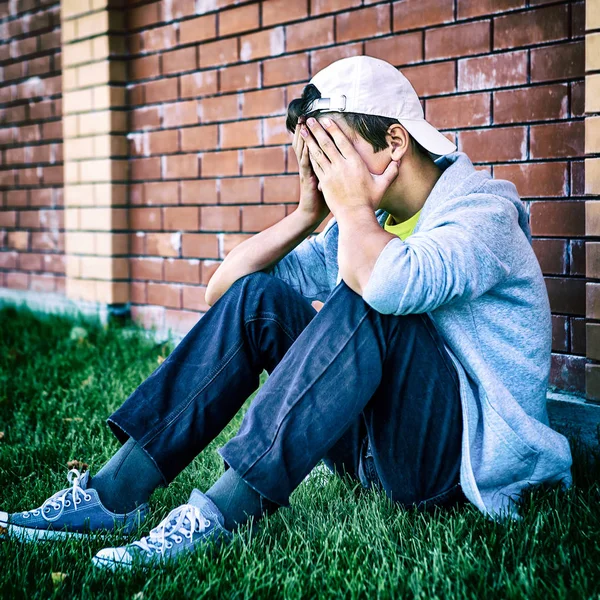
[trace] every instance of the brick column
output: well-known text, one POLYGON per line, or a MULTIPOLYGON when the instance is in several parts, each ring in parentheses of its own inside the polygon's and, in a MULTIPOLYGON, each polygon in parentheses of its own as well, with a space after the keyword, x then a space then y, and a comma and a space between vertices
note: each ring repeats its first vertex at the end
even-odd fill
POLYGON ((61 0, 63 91, 64 181, 66 247, 66 292, 70 299, 95 303, 102 307, 127 304, 129 300, 129 282, 127 216, 127 119, 125 93, 126 67, 123 11, 118 9, 114 0, 61 0))
MULTIPOLYGON (((597 197, 586 202, 586 239, 586 278, 594 281, 588 281, 586 285, 587 298, 586 315, 589 320, 600 321, 600 265, 600 202, 600 119, 600 0, 586 0, 586 67, 585 90, 585 194, 597 197)), ((594 361, 600 361, 600 322, 586 322, 586 357, 594 361)), ((600 401, 600 364, 586 364, 586 396, 591 400, 600 401)))

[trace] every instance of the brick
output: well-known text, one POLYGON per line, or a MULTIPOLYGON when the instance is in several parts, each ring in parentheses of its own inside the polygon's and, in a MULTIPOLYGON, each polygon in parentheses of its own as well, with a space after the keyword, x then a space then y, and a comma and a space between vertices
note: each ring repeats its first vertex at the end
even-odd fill
POLYGON ((585 72, 584 44, 581 42, 572 42, 531 49, 531 82, 568 79, 583 77, 585 72))
POLYGON ((157 208, 149 208, 146 207, 142 208, 131 208, 129 212, 130 224, 131 229, 136 230, 150 231, 154 230, 156 231, 162 229, 161 218, 161 211, 157 208))
POLYGON ((237 122, 227 123, 220 125, 220 137, 222 149, 237 148, 245 148, 253 146, 257 146, 262 143, 261 120, 247 120, 237 122))
POLYGON ((280 147, 270 147, 268 148, 260 148, 246 149, 242 151, 243 157, 243 166, 242 171, 244 175, 273 174, 285 172, 285 156, 284 149, 280 147))
POLYGON ((263 203, 285 203, 299 200, 300 190, 299 178, 296 176, 289 176, 270 177, 265 178, 263 188, 263 203))
POLYGON ((212 177, 231 176, 238 175, 240 170, 239 161, 239 154, 237 150, 228 150, 230 151, 213 152, 209 152, 202 154, 201 161, 201 178, 212 177))
POLYGON ((127 21, 129 29, 138 29, 147 27, 160 21, 159 2, 154 2, 154 3, 141 6, 127 11, 127 21))
POLYGON ((564 39, 568 37, 568 9, 567 4, 557 5, 502 16, 494 18, 494 49, 504 49, 564 39))
MULTIPOLYGON (((28 254, 19 254, 19 269, 21 270, 30 272, 35 271, 42 271, 42 254, 26 253, 28 254)), ((1 264, 1 253, 0 255, 0 266, 1 264)))
POLYGON ((584 154, 584 125, 583 121, 568 121, 570 122, 548 124, 531 126, 530 131, 530 152, 531 158, 556 158, 580 156, 584 154))
POLYGON ((261 182, 260 178, 245 177, 241 178, 222 179, 220 183, 220 204, 236 204, 257 203, 261 203, 261 182))
POLYGON ((182 236, 182 255, 185 257, 208 258, 218 258, 219 254, 218 247, 218 240, 217 236, 213 234, 193 233, 184 233, 182 236))
POLYGON ((400 0, 393 3, 393 21, 394 31, 403 31, 411 29, 451 22, 454 20, 454 13, 453 0, 400 0))
POLYGON ((164 173, 163 175, 164 179, 180 179, 195 178, 199 176, 198 159, 198 154, 192 154, 170 155, 164 157, 164 173))
POLYGON ((333 44, 334 40, 334 17, 325 17, 317 19, 313 19, 286 27, 286 50, 289 52, 333 44))
POLYGON ((144 195, 146 204, 151 205, 176 204, 178 203, 178 184, 175 182, 151 182, 149 183, 144 183, 144 195))
POLYGON ((242 227, 242 231, 253 232, 261 231, 273 225, 278 222, 286 216, 285 206, 281 205, 260 205, 256 206, 241 206, 242 227))
POLYGON ((161 73, 166 75, 188 71, 194 71, 197 67, 197 53, 195 47, 187 47, 185 48, 177 49, 161 54, 161 73))
POLYGON ((145 304, 147 301, 147 285, 142 282, 131 281, 130 284, 130 301, 135 304, 145 304))
POLYGON ((238 95, 228 95, 202 99, 199 103, 199 113, 201 122, 205 123, 217 121, 223 121, 237 119, 239 114, 239 108, 238 95))
POLYGON ((150 82, 144 85, 145 102, 149 103, 160 102, 166 102, 178 99, 178 93, 177 78, 165 78, 150 82))
POLYGON ((212 14, 184 21, 179 24, 180 32, 180 43, 183 44, 197 43, 216 37, 216 14, 212 14))
POLYGON ((28 289, 29 285, 29 275, 25 273, 14 272, 10 272, 5 274, 5 278, 6 286, 10 289, 28 289))
POLYGON ((425 31, 425 58, 430 59, 437 59, 483 53, 490 50, 490 21, 477 21, 468 23, 448 26, 425 31))
POLYGON ((256 88, 260 87, 260 67, 259 63, 249 63, 225 68, 220 70, 220 92, 232 92, 256 88))
POLYGON ((169 207, 163 208, 163 228, 167 231, 194 231, 199 229, 199 215, 198 208, 194 206, 186 207, 169 207))
POLYGON ((178 127, 186 125, 194 125, 198 123, 198 102, 195 100, 187 100, 163 105, 163 127, 178 127))
POLYGON ((220 261, 212 260, 206 260, 202 262, 201 275, 201 283, 204 285, 208 285, 212 276, 216 271, 222 263, 220 261))
POLYGON ((480 93, 429 99, 426 102, 426 119, 438 129, 450 129, 464 127, 487 125, 490 123, 490 93, 480 93))
POLYGON ((361 5, 361 0, 310 0, 311 8, 311 15, 314 16, 325 14, 333 12, 338 12, 350 8, 356 7, 361 5))
POLYGON ((134 322, 143 327, 148 329, 155 328, 161 330, 164 326, 164 318, 165 308, 157 306, 131 306, 131 315, 134 322))
POLYGON ((206 303, 205 296, 206 288, 197 286, 183 286, 183 307, 186 309, 195 310, 205 312, 209 310, 210 306, 206 303))
POLYGON ((181 98, 198 97, 217 93, 217 87, 218 79, 216 69, 209 71, 200 71, 193 73, 180 76, 181 98))
POLYGON ((586 309, 586 287, 584 279, 566 278, 553 278, 545 278, 546 287, 548 292, 552 312, 557 313, 580 316, 584 316, 586 309))
POLYGON ((585 38, 585 65, 586 71, 596 71, 600 69, 600 58, 597 57, 600 52, 600 33, 588 33, 585 38))
MULTIPOLYGON (((9 211, 3 210, 0 214, 0 227, 5 227, 12 228, 16 227, 17 217, 17 213, 14 211, 9 211)), ((20 217, 21 217, 23 213, 20 213, 20 217)))
POLYGON ((586 267, 585 276, 592 279, 600 279, 600 243, 589 241, 585 243, 586 267))
POLYGON ((585 81, 577 81, 569 84, 570 89, 571 107, 571 115, 574 117, 582 117, 585 113, 585 87, 586 89, 585 81))
POLYGON ((338 60, 363 54, 363 42, 340 45, 310 52, 310 73, 312 77, 321 70, 338 60))
POLYGON ((541 268, 544 274, 559 275, 567 275, 567 270, 568 255, 567 248, 567 242, 563 239, 534 239, 531 243, 541 268))
POLYGON ((180 129, 181 141, 181 151, 188 152, 206 150, 213 150, 217 148, 218 144, 218 125, 203 125, 205 126, 189 127, 180 129))
POLYGON ((573 202, 565 201, 550 201, 546 202, 532 202, 530 205, 530 218, 532 235, 537 236, 557 236, 561 237, 572 236, 581 236, 585 235, 585 206, 584 202, 577 201, 573 202))
POLYGON ((167 21, 178 20, 184 17, 192 16, 196 14, 196 4, 195 0, 172 0, 168 3, 162 3, 161 8, 161 16, 162 20, 167 21))
POLYGON ((420 97, 451 93, 455 91, 456 64, 452 62, 439 63, 422 65, 404 68, 402 72, 408 79, 420 97))
POLYGON ((473 162, 497 162, 515 160, 524 160, 527 156, 527 130, 523 127, 503 127, 498 128, 463 131, 458 133, 459 148, 469 156, 473 162))
POLYGON ((160 177, 160 158, 156 157, 151 158, 138 158, 130 159, 129 163, 130 165, 130 176, 133 181, 151 179, 155 179, 160 177))
POLYGON ((532 163, 494 166, 494 178, 512 181, 516 186, 521 197, 560 197, 567 194, 568 184, 568 176, 567 163, 561 162, 549 162, 547 163, 532 163))
POLYGON ((295 81, 305 81, 309 79, 309 58, 307 54, 296 54, 266 61, 263 64, 263 85, 268 86, 273 86, 295 81))
POLYGON ((596 158, 585 159, 585 194, 600 194, 600 159, 596 158))
POLYGON ((600 117, 596 116, 592 117, 590 116, 585 121, 585 154, 591 154, 600 153, 600 117))
POLYGON ((415 32, 406 34, 372 40, 365 41, 365 54, 371 56, 385 60, 396 66, 402 66, 423 60, 423 45, 422 32, 415 32))
POLYGON ((597 320, 600 319, 600 284, 596 283, 588 282, 586 286, 586 310, 585 314, 588 318, 597 320))
POLYGON ((199 284, 201 270, 200 261, 196 259, 175 259, 171 258, 166 260, 164 265, 165 273, 165 281, 171 282, 190 283, 199 284))
POLYGON ((349 12, 341 13, 335 16, 336 36, 336 40, 338 43, 379 36, 391 33, 391 24, 389 6, 385 5, 378 5, 349 12))
POLYGON ((518 51, 514 52, 502 53, 479 57, 469 58, 458 61, 458 89, 462 91, 480 90, 494 88, 522 85, 527 83, 527 51, 518 51))
POLYGON ((160 258, 142 258, 132 257, 130 260, 131 276, 133 279, 144 280, 152 280, 161 281, 163 278, 163 265, 164 259, 160 258))
POLYGON ((585 354, 589 359, 596 360, 600 360, 600 324, 592 323, 587 323, 586 328, 586 349, 585 354))
POLYGON ((15 269, 17 266, 17 257, 22 256, 18 254, 20 253, 6 251, 2 250, 4 251, 0 251, 0 269, 15 269))
POLYGON ((143 47, 144 51, 160 51, 170 49, 177 45, 177 36, 175 27, 172 23, 164 26, 146 30, 141 33, 143 47))
POLYGON ((188 333, 197 322, 200 316, 198 312, 194 312, 179 310, 175 310, 165 309, 165 326, 167 329, 180 335, 184 335, 188 333))
POLYGON ((585 248, 586 244, 585 240, 571 240, 569 246, 569 274, 573 276, 585 276, 586 265, 585 248))
POLYGON ((181 243, 181 234, 177 233, 150 233, 146 235, 146 254, 153 256, 175 257, 179 256, 179 254, 181 243))
POLYGON ((204 44, 201 46, 199 54, 199 64, 201 68, 212 67, 219 66, 238 61, 238 41, 234 38, 229 39, 221 40, 204 44))
POLYGON ((596 201, 587 201, 585 204, 585 218, 586 222, 585 229, 585 235, 596 237, 600 236, 600 202, 596 201))
POLYGON ((156 128, 160 126, 160 108, 155 106, 153 107, 145 107, 134 110, 130 112, 130 117, 131 129, 135 131, 136 130, 156 128))
POLYGON ((222 258, 225 258, 233 249, 246 240, 251 238, 253 234, 223 234, 222 238, 223 240, 223 253, 222 258))
POLYGON ((200 221, 202 231, 213 231, 217 232, 226 231, 239 231, 240 227, 240 209, 235 206, 224 206, 204 207, 200 207, 200 221))
POLYGON ((178 135, 176 130, 167 130, 163 131, 160 131, 141 134, 147 136, 150 154, 160 154, 173 153, 178 151, 179 144, 178 141, 178 135))
POLYGON ((564 84, 555 84, 553 85, 544 85, 513 90, 499 91, 494 94, 494 123, 513 123, 546 120, 562 119, 568 117, 568 86, 564 84))
POLYGON ((279 27, 261 31, 248 35, 242 36, 240 40, 240 57, 242 61, 247 61, 260 58, 275 56, 283 53, 285 44, 284 31, 283 27, 279 27))
POLYGON ((292 137, 286 127, 286 120, 284 116, 276 117, 263 119, 264 145, 279 145, 291 143, 292 137))
POLYGON ((7 237, 7 247, 16 250, 27 250, 29 245, 29 232, 25 231, 9 231, 7 237))
POLYGON ((186 181, 180 181, 181 193, 181 204, 216 204, 218 200, 217 183, 217 179, 200 179, 202 180, 186 181))
MULTIPOLYGON (((258 28, 259 26, 259 4, 252 4, 219 12, 219 36, 225 36, 230 35, 258 28)), ((269 6, 268 1, 264 6, 269 6)), ((263 26, 269 25, 265 22, 263 26)))
POLYGON ((147 284, 147 293, 148 303, 156 305, 174 308, 181 308, 181 289, 177 286, 151 282, 147 284))

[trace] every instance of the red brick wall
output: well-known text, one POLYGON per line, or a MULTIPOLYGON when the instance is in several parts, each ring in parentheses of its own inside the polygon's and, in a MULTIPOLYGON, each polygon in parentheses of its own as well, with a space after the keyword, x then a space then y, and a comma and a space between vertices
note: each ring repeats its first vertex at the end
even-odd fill
POLYGON ((62 153, 60 34, 59 2, 55 0, 13 0, 0 3, 0 287, 48 292, 64 292, 64 259, 62 213, 63 182, 62 153))
MULTIPOLYGON (((451 136, 479 167, 514 182, 530 210, 535 249, 547 278, 554 323, 553 383, 563 388, 583 391, 585 357, 585 274, 583 178, 584 2, 529 0, 270 0, 258 1, 212 0, 127 1, 129 61, 131 284, 132 314, 140 322, 185 332, 207 308, 204 299, 205 286, 219 263, 234 245, 293 211, 298 195, 295 161, 284 126, 285 108, 315 73, 337 58, 363 53, 383 58, 400 67, 422 97, 427 119, 451 136)), ((15 41, 0 47, 5 72, 33 62, 10 59, 10 48, 19 44, 18 55, 48 56, 50 64, 43 79, 44 116, 31 116, 34 105, 25 100, 27 72, 19 72, 1 88, 4 113, 2 182, 5 186, 0 260, 5 285, 39 285, 40 276, 26 274, 37 254, 60 251, 61 235, 54 237, 52 249, 38 246, 43 234, 26 219, 60 214, 49 209, 60 204, 60 116, 57 41, 46 51, 45 36, 58 36, 56 3, 34 14, 51 14, 51 23, 41 36, 10 32, 15 41), (55 164, 44 160, 43 149, 51 139, 55 164), (32 169, 32 161, 49 165, 32 169), (29 145, 27 135, 40 136, 29 145)), ((18 16, 8 16, 5 2, 3 27, 17 28, 18 16)))

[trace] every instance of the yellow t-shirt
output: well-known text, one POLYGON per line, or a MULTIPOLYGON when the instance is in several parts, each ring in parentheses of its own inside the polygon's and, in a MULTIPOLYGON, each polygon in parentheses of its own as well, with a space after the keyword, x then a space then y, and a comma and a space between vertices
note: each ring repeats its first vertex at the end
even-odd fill
POLYGON ((404 241, 408 237, 413 234, 415 228, 422 210, 420 210, 409 219, 400 223, 390 224, 394 220, 389 214, 384 225, 384 230, 399 237, 404 241))

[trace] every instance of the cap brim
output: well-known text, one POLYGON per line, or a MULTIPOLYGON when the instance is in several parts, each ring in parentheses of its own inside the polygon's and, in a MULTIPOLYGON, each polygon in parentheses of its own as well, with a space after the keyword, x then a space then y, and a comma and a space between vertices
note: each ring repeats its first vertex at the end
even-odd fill
POLYGON ((421 145, 428 151, 436 155, 445 155, 457 151, 457 146, 424 119, 398 119, 399 121, 417 142, 421 145))

